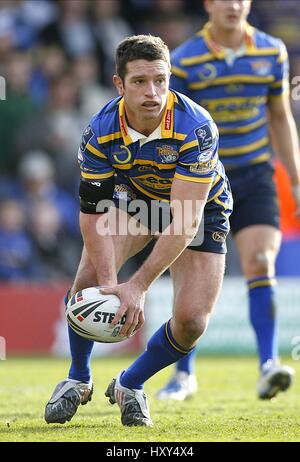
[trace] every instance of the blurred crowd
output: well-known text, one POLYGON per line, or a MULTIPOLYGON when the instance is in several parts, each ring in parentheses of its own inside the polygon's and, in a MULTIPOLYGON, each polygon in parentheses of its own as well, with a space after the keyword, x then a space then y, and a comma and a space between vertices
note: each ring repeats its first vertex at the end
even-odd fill
MULTIPOLYGON (((150 33, 161 36, 172 50, 187 38, 200 29, 206 20, 202 0, 0 0, 0 111, 0 281, 31 280, 54 280, 73 277, 79 258, 82 245, 78 222, 78 191, 79 175, 77 165, 77 153, 82 133, 92 115, 116 94, 111 82, 114 71, 114 52, 117 44, 126 36, 138 33, 150 33)), ((300 9, 297 0, 262 0, 254 2, 250 23, 284 40, 290 53, 291 67, 291 76, 300 75, 300 9)), ((294 103, 294 113, 300 127, 300 108, 294 103)))

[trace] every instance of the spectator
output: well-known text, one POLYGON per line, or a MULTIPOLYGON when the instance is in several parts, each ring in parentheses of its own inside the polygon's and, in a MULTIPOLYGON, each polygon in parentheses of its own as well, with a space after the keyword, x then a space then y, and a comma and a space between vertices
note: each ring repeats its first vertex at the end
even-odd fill
POLYGON ((39 151, 34 151, 26 153, 19 166, 19 174, 21 186, 20 197, 24 204, 27 214, 30 214, 32 209, 36 204, 48 202, 56 208, 59 218, 58 220, 63 230, 68 232, 72 236, 78 236, 79 231, 78 218, 78 208, 76 202, 71 195, 55 184, 55 175, 54 166, 49 157, 45 152, 39 151))
POLYGON ((41 272, 36 257, 32 240, 27 233, 25 229, 25 216, 23 208, 18 201, 7 199, 1 203, 0 208, 0 281, 19 281, 33 279, 37 279, 41 277, 41 272))

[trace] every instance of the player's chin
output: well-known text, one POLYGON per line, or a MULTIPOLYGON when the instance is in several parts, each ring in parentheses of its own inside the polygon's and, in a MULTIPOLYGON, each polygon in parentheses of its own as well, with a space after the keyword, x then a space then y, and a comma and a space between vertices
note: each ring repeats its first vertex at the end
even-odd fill
POLYGON ((158 106, 150 107, 152 108, 144 107, 143 108, 143 116, 147 119, 151 119, 159 117, 161 113, 161 107, 157 105, 158 106))

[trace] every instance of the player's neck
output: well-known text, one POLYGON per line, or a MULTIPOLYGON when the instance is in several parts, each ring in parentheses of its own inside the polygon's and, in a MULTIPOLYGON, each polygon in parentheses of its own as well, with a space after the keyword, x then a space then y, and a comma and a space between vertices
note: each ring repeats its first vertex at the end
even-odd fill
POLYGON ((133 116, 126 113, 126 120, 129 127, 130 127, 137 132, 142 134, 146 136, 147 137, 161 124, 161 120, 163 118, 161 117, 157 119, 144 121, 140 119, 138 119, 133 116))
POLYGON ((214 24, 211 24, 210 33, 212 38, 218 45, 235 50, 239 49, 243 44, 245 40, 245 29, 242 25, 240 29, 232 30, 225 30, 218 27, 214 24))

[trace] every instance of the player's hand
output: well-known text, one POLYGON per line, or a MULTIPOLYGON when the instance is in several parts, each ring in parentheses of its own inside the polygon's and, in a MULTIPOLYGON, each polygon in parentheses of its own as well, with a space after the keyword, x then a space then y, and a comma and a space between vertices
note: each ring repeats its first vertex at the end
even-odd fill
POLYGON ((292 190, 294 199, 296 204, 296 211, 295 213, 296 217, 300 219, 300 184, 298 185, 296 185, 292 186, 292 190))
POLYGON ((126 321, 121 330, 119 335, 130 337, 135 332, 141 328, 145 321, 144 314, 145 292, 139 286, 130 281, 128 282, 111 287, 101 288, 101 293, 106 294, 114 294, 120 299, 121 305, 114 318, 111 324, 113 326, 117 325, 117 324, 126 313, 126 321))

